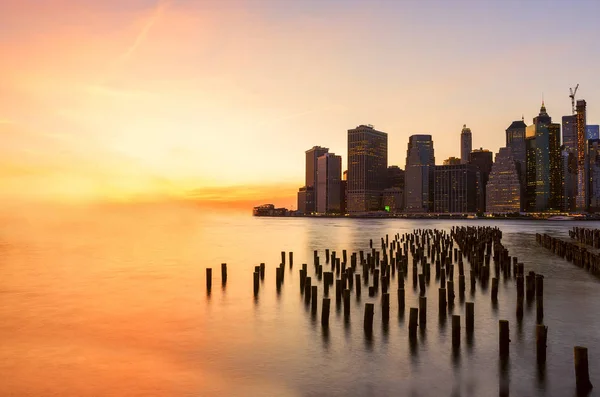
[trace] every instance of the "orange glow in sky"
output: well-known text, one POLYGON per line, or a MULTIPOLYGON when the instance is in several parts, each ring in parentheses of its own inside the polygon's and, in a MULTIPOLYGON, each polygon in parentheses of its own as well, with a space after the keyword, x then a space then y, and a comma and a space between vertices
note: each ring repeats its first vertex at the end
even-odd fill
MULTIPOLYGON (((298 2, 255 1, 45 0, 7 0, 0 2, 0 139, 0 189, 4 198, 31 198, 69 200, 109 199, 128 200, 143 197, 191 198, 210 201, 275 202, 294 206, 296 190, 304 183, 304 151, 315 145, 325 146, 346 158, 346 129, 369 123, 389 134, 389 160, 404 168, 408 136, 418 133, 433 134, 437 161, 459 154, 458 139, 463 123, 473 129, 473 148, 482 146, 496 152, 504 143, 504 129, 523 114, 528 124, 537 112, 543 91, 549 114, 557 121, 571 111, 567 88, 580 82, 579 96, 588 100, 588 122, 598 121, 600 83, 596 76, 598 53, 594 37, 600 37, 597 23, 571 24, 575 11, 554 11, 564 16, 565 24, 553 24, 551 31, 533 7, 498 2, 480 6, 470 2, 458 2, 446 10, 443 2, 302 1, 298 2), (576 72, 567 61, 589 54, 576 72), (521 17, 514 20, 515 6, 521 17)), ((595 15, 581 8, 596 7, 593 2, 583 2, 577 13, 595 15)))

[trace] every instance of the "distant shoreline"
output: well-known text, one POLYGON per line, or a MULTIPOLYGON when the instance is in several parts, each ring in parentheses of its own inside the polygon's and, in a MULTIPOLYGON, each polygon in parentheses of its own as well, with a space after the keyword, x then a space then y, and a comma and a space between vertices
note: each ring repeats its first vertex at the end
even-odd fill
POLYGON ((460 220, 473 221, 492 220, 496 221, 507 220, 538 221, 564 222, 581 221, 600 221, 600 218, 594 218, 583 216, 579 217, 579 216, 568 219, 550 219, 552 215, 548 217, 516 216, 510 217, 512 216, 503 217, 499 216, 485 217, 487 216, 473 218, 465 216, 431 215, 387 215, 327 215, 301 215, 297 214, 291 215, 257 215, 253 214, 254 217, 277 218, 294 218, 333 219, 331 218, 340 219, 408 219, 413 220, 417 219, 426 220, 460 220))

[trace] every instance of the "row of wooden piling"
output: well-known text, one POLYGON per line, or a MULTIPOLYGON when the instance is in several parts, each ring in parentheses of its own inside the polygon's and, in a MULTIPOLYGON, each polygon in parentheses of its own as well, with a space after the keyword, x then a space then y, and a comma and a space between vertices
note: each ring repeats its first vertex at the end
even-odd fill
POLYGON ((596 249, 600 249, 600 229, 594 229, 578 227, 573 227, 573 229, 569 231, 569 237, 583 244, 587 245, 596 249))
POLYGON ((553 253, 568 261, 598 277, 600 277, 600 251, 592 248, 586 248, 582 243, 564 240, 564 239, 554 237, 547 234, 543 234, 536 233, 536 242, 553 253))

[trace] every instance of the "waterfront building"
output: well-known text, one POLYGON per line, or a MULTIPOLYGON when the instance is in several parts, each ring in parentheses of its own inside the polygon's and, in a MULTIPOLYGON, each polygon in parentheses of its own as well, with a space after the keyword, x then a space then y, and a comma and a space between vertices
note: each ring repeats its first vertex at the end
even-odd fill
POLYGON ((588 184, 588 212, 600 212, 600 139, 589 139, 587 147, 587 164, 586 168, 588 172, 587 176, 588 184))
POLYGON ((562 116, 562 145, 564 146, 564 150, 568 152, 576 153, 578 145, 577 142, 577 133, 576 122, 577 116, 575 115, 562 116))
POLYGON ((393 188, 395 187, 403 189, 405 181, 405 173, 402 169, 395 165, 387 167, 387 174, 385 188, 393 188))
POLYGON ((549 179, 549 187, 548 210, 560 211, 563 210, 564 178, 562 170, 562 162, 560 138, 560 124, 556 123, 550 123, 548 126, 548 141, 549 179))
POLYGON ((397 213, 402 211, 403 205, 403 189, 398 187, 393 187, 384 189, 382 198, 383 202, 383 206, 385 210, 391 213, 397 213))
POLYGON ((342 175, 341 157, 332 153, 325 153, 317 159, 317 213, 326 214, 337 214, 341 213, 341 173, 342 175))
POLYGON ((586 138, 587 140, 594 139, 600 139, 600 125, 588 125, 590 124, 586 125, 586 138))
POLYGON ((444 165, 434 166, 434 206, 433 211, 436 213, 454 213, 458 214, 473 213, 477 211, 478 201, 480 193, 480 175, 477 166, 470 164, 461 164, 459 165, 444 165))
POLYGON ((586 139, 586 100, 577 100, 576 109, 576 122, 577 144, 577 189, 575 202, 576 206, 576 211, 582 212, 586 210, 587 204, 587 185, 585 167, 586 139))
POLYGON ((472 150, 472 134, 470 128, 468 128, 464 124, 461 133, 461 163, 464 164, 468 163, 469 159, 469 155, 472 150))
POLYGON ((534 212, 536 205, 536 149, 535 130, 535 126, 527 126, 526 143, 526 169, 525 175, 526 183, 523 201, 524 203, 524 210, 528 212, 534 212))
POLYGON ((404 203, 405 212, 420 213, 430 212, 433 208, 433 173, 435 164, 434 149, 431 135, 414 135, 409 138, 406 161, 405 172, 404 203))
POLYGON ((525 209, 526 174, 526 130, 527 126, 524 121, 524 119, 516 121, 513 121, 510 126, 506 130, 506 147, 510 148, 511 154, 516 162, 517 170, 519 176, 521 191, 520 195, 522 199, 521 206, 521 210, 525 209))
POLYGON ((324 154, 328 153, 329 149, 324 147, 316 146, 306 151, 305 152, 305 185, 298 191, 298 212, 306 214, 312 213, 316 211, 317 185, 317 159, 324 154))
POLYGON ((480 195, 478 199, 478 211, 485 212, 486 206, 485 202, 486 198, 486 188, 493 163, 493 153, 486 149, 481 148, 471 151, 469 159, 469 164, 475 165, 478 169, 480 174, 480 195))
POLYGON ((443 165, 458 165, 462 164, 461 159, 456 157, 449 157, 449 158, 444 160, 443 163, 443 165))
POLYGON ((563 192, 562 197, 563 205, 562 207, 563 211, 570 212, 575 210, 575 204, 577 180, 577 163, 576 154, 572 151, 567 151, 563 145, 561 153, 562 161, 561 168, 562 166, 562 174, 563 192))
POLYGON ((346 170, 345 170, 342 175, 342 180, 340 184, 340 190, 341 200, 340 198, 341 208, 340 213, 342 214, 346 214, 347 212, 347 175, 348 171, 346 170))
POLYGON ((486 212, 492 214, 515 213, 519 212, 521 208, 521 195, 522 191, 520 178, 518 168, 518 162, 513 158, 511 147, 505 147, 500 149, 496 157, 490 173, 486 193, 486 212))
POLYGON ((372 125, 361 125, 353 129, 348 130, 348 191, 347 197, 348 203, 347 209, 349 213, 357 213, 382 210, 381 197, 385 184, 387 165, 387 150, 388 138, 387 133, 375 130, 372 125))

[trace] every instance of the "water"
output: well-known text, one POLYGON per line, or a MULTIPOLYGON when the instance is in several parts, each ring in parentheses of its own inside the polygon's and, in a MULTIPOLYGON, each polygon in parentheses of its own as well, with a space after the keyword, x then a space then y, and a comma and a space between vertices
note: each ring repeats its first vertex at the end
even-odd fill
MULTIPOLYGON (((43 210, 5 214, 0 219, 0 364, 2 396, 380 396, 498 396, 500 379, 508 384, 512 396, 574 396, 573 345, 588 346, 591 382, 600 389, 600 284, 597 279, 535 244, 535 232, 566 236, 569 228, 577 224, 593 228, 593 223, 513 221, 458 221, 253 218, 246 213, 213 213, 186 206, 152 206, 43 210), (447 228, 458 224, 499 226, 504 233, 503 244, 530 270, 545 274, 545 324, 549 327, 547 363, 544 376, 535 368, 535 307, 527 307, 521 328, 515 318, 516 286, 501 279, 497 309, 491 305, 489 290, 470 296, 468 270, 466 300, 475 300, 475 336, 469 345, 463 327, 460 354, 452 355, 450 317, 444 327, 439 323, 435 276, 428 287, 428 325, 413 347, 408 340, 408 309, 418 304, 410 276, 406 283, 406 317, 397 317, 396 279, 392 280, 389 328, 382 328, 379 297, 370 299, 364 286, 360 303, 352 294, 350 323, 346 325, 332 298, 329 333, 325 336, 320 325, 321 304, 314 319, 299 292, 299 270, 304 262, 312 274, 313 249, 317 249, 324 265, 324 249, 356 251, 367 248, 371 237, 378 248, 381 237, 420 228, 447 228), (498 319, 509 319, 511 343, 509 366, 502 371, 498 358, 498 319), (280 294, 276 294, 275 273, 282 251, 294 251, 294 269, 286 265, 285 281, 280 294), (365 302, 375 302, 374 336, 370 342, 365 339, 362 327, 365 302), (266 262, 266 276, 256 301, 253 296, 252 271, 261 262, 266 262), (213 267, 213 290, 208 297, 205 286, 205 267, 213 267), (220 263, 228 263, 228 283, 221 289, 220 263)), ((454 314, 465 315, 457 294, 454 314)), ((324 292, 319 282, 319 301, 324 292)))

